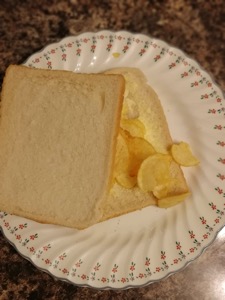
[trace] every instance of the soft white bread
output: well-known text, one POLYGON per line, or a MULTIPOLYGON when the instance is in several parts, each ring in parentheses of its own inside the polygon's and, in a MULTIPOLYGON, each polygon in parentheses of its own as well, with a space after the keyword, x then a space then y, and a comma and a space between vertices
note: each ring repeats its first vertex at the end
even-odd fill
MULTIPOLYGON (((145 76, 139 69, 133 68, 117 68, 104 72, 107 74, 122 74, 126 81, 126 85, 124 101, 124 105, 128 110, 128 118, 137 118, 145 125, 146 131, 145 139, 152 144, 156 151, 160 153, 168 153, 169 149, 173 143, 169 130, 165 115, 159 99, 155 92, 147 83, 145 76)), ((156 204, 156 199, 152 193, 143 193, 137 186, 129 190, 124 188, 115 182, 111 190, 108 198, 103 203, 103 214, 102 221, 129 212, 140 209, 147 206, 156 204)), ((176 179, 177 183, 169 193, 168 196, 175 195, 184 194, 188 192, 188 187, 181 169, 179 165, 173 162, 171 173, 172 178, 176 179)))
POLYGON ((124 89, 124 78, 120 75, 90 74, 77 74, 67 71, 58 71, 33 69, 22 66, 10 66, 7 70, 3 85, 0 130, 0 210, 32 219, 41 222, 57 224, 81 229, 98 222, 101 218, 102 212, 100 207, 110 188, 115 154, 116 138, 118 133, 124 89))

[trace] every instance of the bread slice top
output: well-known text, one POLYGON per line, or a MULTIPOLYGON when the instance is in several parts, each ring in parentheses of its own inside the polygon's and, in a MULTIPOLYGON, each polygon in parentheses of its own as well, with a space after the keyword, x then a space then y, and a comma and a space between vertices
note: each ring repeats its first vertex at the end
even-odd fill
POLYGON ((173 143, 172 139, 167 122, 162 105, 158 96, 154 89, 147 83, 147 80, 144 74, 140 69, 134 68, 124 67, 111 69, 106 71, 105 74, 122 74, 124 77, 126 82, 125 89, 124 106, 128 107, 128 111, 130 111, 130 116, 126 118, 137 118, 145 125, 146 131, 145 139, 152 144, 156 151, 157 152, 166 154, 173 143), (135 116, 131 115, 134 113, 136 114, 135 116))
POLYGON ((107 195, 111 183, 117 136, 119 128, 124 89, 124 77, 120 75, 88 74, 77 74, 67 71, 33 69, 23 66, 12 66, 7 69, 3 84, 0 129, 0 210, 36 220, 40 222, 50 223, 82 229, 96 223, 101 217, 100 204, 107 195))
MULTIPOLYGON (((124 101, 124 105, 128 111, 128 118, 138 118, 144 125, 146 130, 145 139, 152 144, 156 152, 167 154, 173 143, 166 118, 159 97, 152 87, 148 84, 145 76, 142 71, 136 68, 121 67, 112 69, 106 71, 105 74, 121 74, 124 76, 126 83, 124 101)), ((157 200, 152 193, 145 193, 136 186, 131 189, 126 189, 115 182, 111 189, 110 193, 106 200, 103 203, 103 212, 102 221, 107 219, 140 209, 150 205, 156 205, 157 200)), ((171 170, 170 170, 172 178, 176 179, 177 185, 169 192, 168 196, 184 194, 189 191, 188 187, 181 168, 177 163, 173 162, 171 170)))

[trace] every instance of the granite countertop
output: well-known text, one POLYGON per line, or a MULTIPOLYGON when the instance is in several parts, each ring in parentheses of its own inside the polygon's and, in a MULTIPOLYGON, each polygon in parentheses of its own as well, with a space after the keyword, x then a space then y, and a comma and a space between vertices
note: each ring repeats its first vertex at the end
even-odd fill
MULTIPOLYGON (((33 53, 43 48, 47 44, 58 41, 65 36, 77 34, 88 31, 97 31, 101 29, 120 30, 142 33, 164 40, 170 44, 179 48, 198 61, 205 70, 210 73, 221 88, 225 91, 225 6, 222 0, 180 0, 176 1, 172 0, 149 1, 141 0, 116 1, 112 0, 107 1, 73 0, 29 1, 1 0, 0 8, 0 85, 6 68, 10 64, 20 64, 33 53)), ((222 230, 213 244, 195 261, 179 272, 162 281, 140 288, 134 288, 122 291, 109 290, 103 291, 87 288, 76 287, 71 284, 55 280, 47 274, 37 269, 29 262, 20 256, 0 232, 0 299, 130 299, 225 299, 225 230, 222 230)))

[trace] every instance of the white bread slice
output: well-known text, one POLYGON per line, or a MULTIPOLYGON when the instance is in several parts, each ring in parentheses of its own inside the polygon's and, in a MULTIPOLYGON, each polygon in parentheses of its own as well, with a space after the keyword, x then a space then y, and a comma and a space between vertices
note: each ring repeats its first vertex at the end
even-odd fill
POLYGON ((0 129, 0 210, 41 222, 50 223, 81 229, 96 223, 100 220, 102 214, 100 205, 110 188, 116 145, 115 141, 118 134, 124 89, 124 78, 120 75, 90 74, 77 74, 67 71, 31 69, 24 66, 12 66, 7 69, 3 84, 0 129))
MULTIPOLYGON (((144 75, 139 69, 133 68, 116 68, 104 72, 107 74, 122 74, 126 81, 126 85, 124 101, 124 105, 130 107, 130 113, 135 115, 145 125, 146 131, 145 139, 151 143, 157 152, 162 153, 167 153, 173 142, 169 130, 165 115, 159 99, 156 93, 147 83, 147 81, 144 75)), ((147 206, 156 204, 156 199, 152 193, 144 193, 137 187, 130 189, 126 189, 119 185, 115 182, 111 189, 109 197, 103 203, 103 214, 102 221, 126 213, 143 208, 147 206)), ((182 171, 179 165, 174 162, 171 171, 171 176, 177 180, 177 185, 170 192, 168 196, 183 194, 188 193, 188 187, 182 171)))

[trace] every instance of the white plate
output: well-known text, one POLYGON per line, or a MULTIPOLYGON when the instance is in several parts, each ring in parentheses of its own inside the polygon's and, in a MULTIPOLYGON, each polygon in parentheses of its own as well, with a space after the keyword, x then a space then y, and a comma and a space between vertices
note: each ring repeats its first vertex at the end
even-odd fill
POLYGON ((161 41, 139 34, 133 34, 126 32, 101 31, 97 33, 84 33, 75 37, 67 37, 58 43, 49 45, 41 51, 33 55, 26 61, 25 65, 33 67, 71 70, 77 72, 97 72, 116 67, 127 66, 138 67, 143 71, 161 99, 172 135, 175 141, 183 140, 188 142, 201 162, 200 167, 183 169, 192 194, 184 203, 166 210, 154 207, 150 207, 96 225, 88 229, 80 231, 57 226, 40 224, 29 220, 0 212, 0 225, 6 238, 13 244, 20 254, 31 261, 36 267, 48 272, 56 277, 81 286, 87 285, 97 288, 122 288, 142 286, 159 280, 181 269, 200 255, 203 251, 215 238, 218 232, 225 223, 225 107, 222 93, 209 76, 196 62, 189 58, 181 51, 172 47, 161 41))

